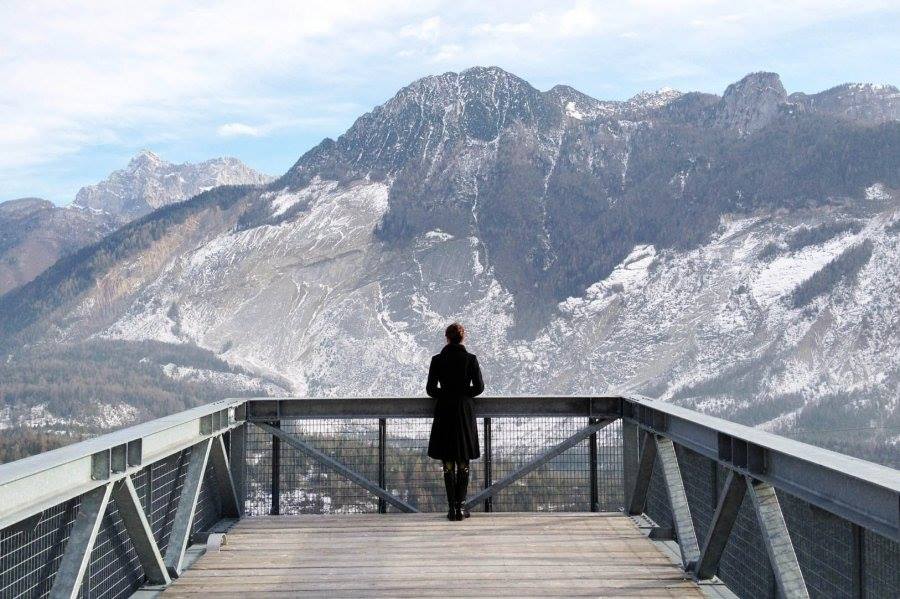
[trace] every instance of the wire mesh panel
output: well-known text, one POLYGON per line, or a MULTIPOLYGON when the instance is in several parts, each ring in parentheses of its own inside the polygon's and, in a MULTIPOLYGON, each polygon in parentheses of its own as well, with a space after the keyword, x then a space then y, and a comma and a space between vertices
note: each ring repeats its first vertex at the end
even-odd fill
POLYGON ((855 580, 854 555, 857 549, 854 537, 854 528, 853 524, 837 516, 813 506, 786 493, 779 492, 778 496, 784 516, 805 581, 811 597, 852 597, 856 595, 854 588, 855 580))
MULTIPOLYGON (((440 463, 426 456, 432 419, 389 419, 386 423, 386 440, 384 448, 385 489, 424 513, 446 510, 446 497, 440 463)), ((379 503, 375 496, 297 450, 282 442, 276 460, 280 474, 277 487, 280 514, 319 513, 376 512, 379 503)), ((589 443, 586 439, 500 492, 493 500, 493 509, 499 511, 587 511, 591 509, 589 443)), ((379 449, 378 420, 300 420, 280 421, 283 430, 335 459, 375 483, 379 481, 379 449)), ((492 480, 497 481, 585 427, 588 419, 556 418, 494 418, 492 426, 492 480)), ((257 426, 247 430, 246 451, 245 509, 248 514, 257 515, 272 513, 273 438, 257 426)), ((598 433, 597 471, 600 510, 620 510, 623 502, 621 424, 613 423, 598 433)), ((485 488, 486 452, 483 419, 478 419, 478 428, 482 458, 470 463, 469 497, 485 488)), ((395 507, 388 505, 387 511, 397 511, 395 507)))
POLYGON ((96 598, 124 597, 130 595, 143 581, 143 571, 134 548, 122 523, 115 500, 111 499, 93 548, 89 567, 82 586, 82 596, 96 598))
MULTIPOLYGON (((279 513, 285 515, 311 513, 361 513, 377 511, 378 503, 374 495, 308 456, 301 451, 281 442, 278 457, 279 469, 279 513)), ((371 419, 298 420, 282 421, 279 426, 284 432, 297 438, 374 482, 378 482, 378 421, 371 419)), ((248 515, 271 514, 272 490, 273 441, 271 435, 257 427, 251 427, 247 432, 247 471, 245 508, 248 515)))
POLYGON ((79 499, 74 499, 65 503, 44 511, 41 515, 40 520, 33 528, 26 527, 22 530, 17 530, 13 527, 5 528, 0 535, 0 597, 43 597, 49 593, 52 578, 58 568, 65 542, 68 538, 80 504, 79 499))
POLYGON ((624 453, 622 427, 622 421, 618 420, 603 428, 597 435, 597 472, 599 492, 599 511, 604 512, 624 511, 624 453))
MULTIPOLYGON (((44 511, 33 521, 0 530, 0 598, 28 597, 37 598, 48 596, 80 506, 80 497, 44 511)), ((133 545, 124 528, 115 500, 111 499, 101 523, 79 596, 92 599, 126 597, 143 584, 145 577, 133 545)), ((132 475, 134 486, 159 546, 164 551, 171 529, 191 450, 187 449, 147 467, 132 475)), ((220 518, 221 511, 211 472, 208 471, 200 492, 193 525, 193 532, 205 531, 220 518)))
MULTIPOLYGON (((494 510, 499 511, 589 511, 591 507, 590 437, 548 461, 500 492, 494 499, 494 510)), ((493 420, 493 480, 500 480, 567 439, 588 425, 586 418, 499 418, 493 420)), ((597 468, 600 511, 620 510, 622 505, 621 428, 616 422, 598 432, 597 468)))
POLYGON ((900 584, 900 544, 870 531, 863 531, 862 540, 862 566, 864 574, 862 582, 865 597, 896 597, 900 584))
POLYGON ((248 423, 246 427, 245 435, 244 486, 242 494, 244 498, 244 514, 252 516, 265 515, 271 513, 272 467, 273 440, 271 435, 248 423))
MULTIPOLYGON (((897 565, 900 561, 898 543, 857 527, 847 521, 780 490, 776 491, 798 561, 811 597, 895 597, 900 584, 897 565)), ((718 576, 739 597, 777 597, 777 587, 762 535, 749 494, 743 501, 719 565, 718 576)), ((716 462, 686 448, 676 445, 679 465, 698 539, 703 544, 728 472, 716 462)), ((651 479, 645 512, 660 526, 671 526, 672 518, 662 473, 657 460, 651 479)))

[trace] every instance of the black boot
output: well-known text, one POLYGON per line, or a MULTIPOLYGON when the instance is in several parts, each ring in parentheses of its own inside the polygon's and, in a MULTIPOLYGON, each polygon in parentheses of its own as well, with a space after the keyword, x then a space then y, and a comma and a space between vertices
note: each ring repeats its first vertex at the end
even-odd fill
POLYGON ((456 475, 452 467, 449 468, 445 465, 443 472, 445 485, 449 508, 447 515, 448 520, 455 521, 462 518, 457 518, 456 501, 456 475))
POLYGON ((457 512, 460 519, 469 518, 471 515, 469 510, 466 506, 466 498, 469 479, 469 468, 468 464, 457 464, 456 488, 457 506, 457 512))

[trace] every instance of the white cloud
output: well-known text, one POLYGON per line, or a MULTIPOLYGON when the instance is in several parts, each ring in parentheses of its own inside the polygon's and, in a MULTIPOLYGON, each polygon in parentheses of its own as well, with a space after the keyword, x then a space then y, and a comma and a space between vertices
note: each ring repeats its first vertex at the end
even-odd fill
POLYGON ((405 37, 417 39, 421 41, 434 42, 438 40, 441 31, 442 23, 441 18, 437 16, 432 16, 414 25, 408 25, 401 28, 400 33, 401 37, 405 37))
POLYGON ((231 137, 240 136, 259 137, 263 135, 263 132, 260 127, 253 126, 242 123, 227 123, 217 127, 217 135, 224 137, 231 137))

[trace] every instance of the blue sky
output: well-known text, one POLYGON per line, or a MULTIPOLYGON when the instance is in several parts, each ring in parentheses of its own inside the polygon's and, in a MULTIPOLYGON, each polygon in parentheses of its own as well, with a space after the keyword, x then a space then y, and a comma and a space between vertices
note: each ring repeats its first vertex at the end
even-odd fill
POLYGON ((113 2, 65 3, 22 0, 0 3, 0 166, 0 201, 33 194, 66 205, 81 186, 100 180, 145 147, 176 163, 230 154, 271 175, 282 174, 300 155, 326 137, 338 137, 358 117, 418 77, 480 65, 499 65, 544 90, 562 82, 601 99, 623 99, 642 91, 664 87, 720 93, 726 85, 757 69, 779 72, 787 91, 815 92, 849 80, 900 85, 900 2, 782 1, 643 0, 626 2, 433 2, 428 0, 371 2, 113 2))

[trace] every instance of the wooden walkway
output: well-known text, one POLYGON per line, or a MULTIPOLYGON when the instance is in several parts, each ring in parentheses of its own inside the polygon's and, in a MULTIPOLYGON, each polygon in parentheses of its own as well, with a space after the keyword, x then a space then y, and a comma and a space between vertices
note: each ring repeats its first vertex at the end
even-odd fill
POLYGON ((331 597, 574 596, 703 597, 699 589, 626 517, 619 514, 478 513, 464 522, 450 522, 438 514, 283 516, 242 519, 228 534, 222 550, 205 554, 161 595, 166 598, 210 596, 223 598, 327 596, 331 597))

